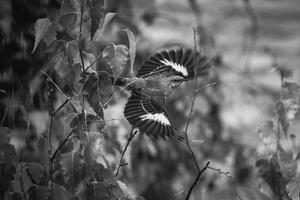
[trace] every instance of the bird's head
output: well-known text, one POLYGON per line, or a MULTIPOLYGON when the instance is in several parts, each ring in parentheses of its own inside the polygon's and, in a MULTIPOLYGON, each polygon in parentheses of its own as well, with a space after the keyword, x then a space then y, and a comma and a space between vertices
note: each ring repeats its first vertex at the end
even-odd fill
POLYGON ((178 86, 183 82, 188 80, 187 77, 185 77, 178 75, 174 75, 172 76, 171 76, 168 78, 170 82, 170 86, 172 89, 177 87, 178 86))

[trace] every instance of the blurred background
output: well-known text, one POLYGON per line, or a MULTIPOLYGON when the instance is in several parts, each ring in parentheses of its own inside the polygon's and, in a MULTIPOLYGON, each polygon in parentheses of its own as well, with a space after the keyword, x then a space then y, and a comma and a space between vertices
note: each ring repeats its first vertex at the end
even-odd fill
MULTIPOLYGON (((210 159, 212 169, 208 169, 202 177, 194 191, 191 199, 236 199, 241 188, 250 188, 263 199, 273 199, 275 193, 261 176, 255 164, 258 159, 268 155, 268 150, 259 136, 258 131, 264 121, 276 118, 274 107, 280 98, 281 86, 281 77, 274 67, 281 66, 289 75, 289 79, 298 82, 299 78, 300 46, 300 1, 295 0, 124 0, 108 0, 106 4, 106 12, 121 13, 123 17, 114 18, 107 27, 100 41, 92 44, 86 39, 85 48, 96 56, 111 42, 128 45, 127 37, 119 32, 128 26, 133 32, 136 40, 136 52, 135 71, 148 56, 159 50, 176 45, 194 48, 194 27, 196 31, 197 45, 211 60, 213 66, 209 78, 199 81, 200 91, 196 101, 188 133, 199 164, 203 165, 210 159)), ((39 138, 46 130, 48 120, 46 86, 46 81, 42 78, 41 71, 49 69, 45 47, 39 47, 33 54, 34 36, 34 23, 39 18, 46 17, 55 18, 61 4, 61 0, 1 0, 0 5, 0 117, 1 127, 10 127, 10 142, 17 149, 25 149, 25 156, 40 156, 32 153, 39 138)), ((125 156, 128 166, 122 168, 120 178, 124 182, 131 188, 132 193, 139 194, 146 199, 183 199, 186 192, 197 172, 194 164, 185 144, 174 141, 154 141, 141 134, 134 139, 125 156)), ((114 88, 116 96, 104 111, 104 116, 106 123, 106 131, 118 148, 122 148, 130 131, 130 126, 123 116, 123 108, 130 93, 114 88)), ((169 96, 166 107, 170 119, 179 131, 183 131, 186 124, 193 95, 193 82, 184 85, 169 96)), ((108 162, 113 165, 117 163, 119 154, 111 144, 102 144, 101 151, 105 152, 108 162)), ((65 118, 61 118, 58 122, 57 139, 66 135, 65 118)), ((300 127, 298 116, 290 126, 289 133, 297 135, 300 127)), ((122 76, 129 76, 129 67, 123 71, 122 76)))

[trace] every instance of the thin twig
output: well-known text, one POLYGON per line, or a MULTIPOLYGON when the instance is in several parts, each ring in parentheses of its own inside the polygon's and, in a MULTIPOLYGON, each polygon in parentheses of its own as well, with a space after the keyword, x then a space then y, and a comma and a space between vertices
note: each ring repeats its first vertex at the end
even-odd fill
MULTIPOLYGON (((192 157, 198 172, 200 171, 200 168, 195 155, 190 145, 190 144, 187 132, 188 132, 188 128, 191 120, 192 112, 193 114, 194 105, 197 95, 197 69, 198 67, 196 62, 196 58, 194 58, 194 89, 193 87, 194 93, 190 110, 188 117, 187 122, 184 133, 185 137, 186 144, 190 153, 191 153, 192 157)), ((194 43, 195 53, 197 49, 196 46, 196 31, 194 27, 193 26, 194 36, 194 43)), ((196 53, 195 54, 196 56, 196 53)))
MULTIPOLYGON (((78 47, 80 55, 82 68, 82 78, 83 76, 82 84, 84 84, 86 76, 86 71, 84 63, 83 52, 81 45, 82 35, 83 17, 84 7, 85 5, 82 0, 81 2, 80 17, 80 30, 79 34, 78 47)), ((82 114, 84 118, 83 117, 82 127, 86 130, 81 130, 87 132, 87 124, 85 108, 85 97, 83 93, 82 95, 82 99, 81 114, 82 114)))
POLYGON ((204 167, 199 171, 194 181, 189 189, 185 198, 185 200, 189 200, 191 194, 194 188, 197 184, 197 183, 199 180, 204 171, 209 167, 210 162, 208 161, 204 167))
POLYGON ((38 184, 34 179, 34 178, 31 174, 28 167, 25 169, 25 170, 29 178, 33 185, 34 183, 34 185, 38 184))
POLYGON ((82 34, 83 19, 83 15, 84 5, 82 0, 81 4, 80 15, 80 29, 78 43, 78 47, 80 55, 81 60, 82 68, 83 73, 85 73, 85 68, 84 63, 83 54, 81 46, 82 34))
POLYGON ((73 131, 71 131, 68 135, 63 141, 56 149, 53 154, 51 159, 53 163, 53 161, 54 161, 56 156, 57 156, 58 153, 65 144, 68 140, 69 141, 73 133, 73 131))
POLYGON ((232 175, 231 177, 230 172, 225 172, 220 169, 217 169, 213 167, 209 166, 207 168, 218 173, 218 174, 223 175, 229 178, 232 178, 232 175))
POLYGON ((197 50, 196 39, 196 31, 194 27, 193 26, 194 36, 194 47, 195 55, 193 63, 194 61, 194 86, 193 91, 194 89, 194 95, 192 101, 190 112, 189 114, 187 123, 185 128, 185 132, 184 132, 186 144, 190 153, 191 154, 198 173, 194 181, 190 187, 185 198, 185 200, 187 200, 189 199, 191 194, 199 179, 202 174, 207 168, 209 164, 209 162, 206 163, 206 164, 202 170, 201 170, 197 161, 197 159, 190 145, 188 135, 187 133, 194 107, 195 99, 196 101, 198 91, 197 90, 197 70, 198 66, 196 62, 197 61, 196 54, 197 50))
MULTIPOLYGON (((66 96, 62 90, 60 88, 53 80, 48 74, 43 71, 41 71, 47 78, 55 87, 59 92, 65 99, 70 99, 70 97, 66 96)), ((79 114, 78 111, 77 111, 75 106, 71 100, 67 101, 69 102, 71 106, 75 113, 79 114)))
POLYGON ((233 178, 231 174, 229 173, 231 172, 225 172, 220 169, 215 168, 210 166, 208 166, 207 169, 211 170, 219 174, 220 175, 222 175, 226 177, 227 179, 228 177, 228 181, 233 187, 234 194, 235 194, 238 200, 243 200, 243 198, 241 198, 236 189, 235 184, 233 180, 233 178))
POLYGON ((137 133, 139 131, 132 129, 132 130, 128 138, 125 146, 120 157, 118 165, 116 171, 115 176, 117 177, 119 173, 120 167, 125 165, 121 163, 129 145, 131 141, 137 133))
POLYGON ((67 98, 64 103, 59 106, 52 114, 52 116, 56 116, 57 113, 70 101, 70 98, 67 98))
POLYGON ((101 52, 89 66, 87 66, 85 70, 88 71, 88 69, 92 67, 103 54, 103 52, 101 52))

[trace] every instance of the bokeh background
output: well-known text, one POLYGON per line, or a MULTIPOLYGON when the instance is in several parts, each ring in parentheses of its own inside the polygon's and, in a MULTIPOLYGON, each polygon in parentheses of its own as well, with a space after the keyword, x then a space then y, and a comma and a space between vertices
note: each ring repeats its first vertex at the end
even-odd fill
MULTIPOLYGON (((261 123, 267 120, 276 118, 274 107, 280 97, 281 83, 279 73, 273 68, 279 65, 292 74, 289 79, 299 82, 300 42, 300 1, 295 0, 128 0, 108 0, 105 11, 121 13, 124 17, 114 19, 107 28, 100 42, 92 45, 87 43, 85 47, 96 55, 110 42, 127 44, 127 38, 119 32, 128 26, 135 33, 137 47, 135 69, 150 55, 159 50, 175 45, 194 48, 194 27, 196 31, 197 45, 211 60, 213 66, 209 78, 198 81, 200 90, 195 105, 188 133, 199 164, 204 165, 207 160, 211 160, 211 167, 217 170, 207 169, 194 191, 191 199, 236 199, 241 188, 250 188, 259 194, 261 199, 271 199, 274 195, 264 179, 260 177, 255 161, 267 154, 267 150, 258 133, 261 123)), ((1 0, 0 5, 0 82, 1 96, 0 117, 1 127, 10 127, 11 142, 18 149, 27 149, 28 155, 32 155, 31 148, 46 130, 48 118, 46 92, 46 84, 41 74, 41 70, 48 70, 46 53, 42 47, 31 53, 34 43, 34 23, 38 18, 57 15, 61 0, 1 0)), ((184 195, 196 174, 195 166, 185 144, 175 141, 154 141, 139 133, 132 143, 125 157, 129 164, 122 168, 120 179, 128 185, 134 194, 139 194, 146 199, 183 199, 184 195)), ((118 148, 122 147, 130 130, 130 126, 123 116, 123 109, 130 92, 114 88, 116 96, 105 110, 106 130, 118 148)), ((179 131, 183 131, 186 124, 193 95, 193 83, 186 83, 169 97, 166 106, 170 119, 179 131)), ((118 153, 111 144, 102 144, 101 151, 105 152, 109 163, 116 164, 118 160, 118 153)), ((289 132, 297 135, 300 128, 298 116, 290 126, 289 132)), ((60 131, 57 138, 61 138, 65 134, 64 117, 58 126, 60 131)), ((123 72, 122 76, 129 76, 129 68, 123 72)))

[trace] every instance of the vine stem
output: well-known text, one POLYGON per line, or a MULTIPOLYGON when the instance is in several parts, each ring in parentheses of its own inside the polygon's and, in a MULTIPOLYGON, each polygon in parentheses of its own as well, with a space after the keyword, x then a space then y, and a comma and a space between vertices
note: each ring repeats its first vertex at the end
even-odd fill
POLYGON ((130 143, 137 133, 139 131, 132 129, 128 138, 125 146, 120 157, 116 171, 115 176, 116 177, 118 176, 119 172, 121 166, 124 166, 124 164, 122 164, 122 161, 126 151, 127 151, 127 149, 130 143))

